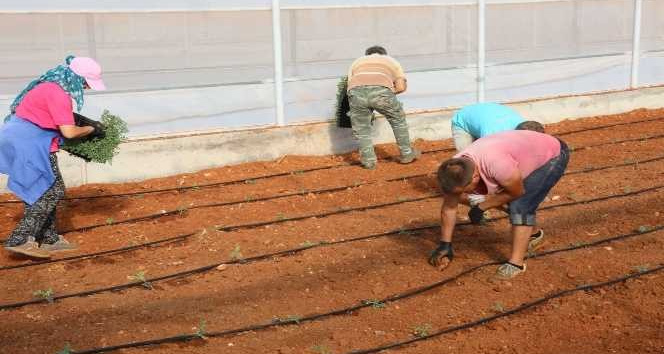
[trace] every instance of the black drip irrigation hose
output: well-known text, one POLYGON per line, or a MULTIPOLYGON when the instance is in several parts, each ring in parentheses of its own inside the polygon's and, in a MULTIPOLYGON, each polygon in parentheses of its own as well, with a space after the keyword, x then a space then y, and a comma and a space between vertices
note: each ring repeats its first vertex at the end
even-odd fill
MULTIPOLYGON (((416 232, 439 227, 439 223, 412 228, 395 230, 336 241, 328 242, 321 242, 310 245, 295 248, 241 259, 212 264, 193 269, 139 281, 81 292, 61 295, 49 297, 48 299, 37 299, 10 304, 0 305, 0 310, 13 309, 35 304, 54 301, 68 298, 86 296, 111 291, 117 291, 139 286, 149 286, 153 283, 161 281, 180 278, 206 272, 212 270, 221 265, 246 264, 281 257, 294 255, 313 248, 334 246, 335 245, 372 239, 393 235, 408 234, 416 232)), ((540 209, 543 210, 588 203, 634 195, 639 194, 661 188, 664 188, 664 186, 660 186, 632 192, 621 195, 602 197, 591 200, 571 202, 548 206, 540 209)), ((660 226, 625 235, 619 237, 624 238, 660 230, 664 226, 660 226)), ((506 218, 506 216, 503 216, 487 220, 491 222, 506 218)), ((469 221, 456 224, 459 226, 470 225, 469 221)), ((557 253, 561 251, 549 251, 541 254, 557 253)), ((571 247, 563 250, 569 250, 579 248, 571 247)), ((596 243, 589 243, 583 245, 593 245, 596 243)))
MULTIPOLYGON (((440 197, 440 192, 422 197, 403 199, 397 201, 353 208, 342 208, 338 210, 330 212, 324 212, 317 214, 310 214, 296 217, 253 223, 232 225, 220 227, 215 227, 215 230, 222 231, 230 231, 242 229, 249 229, 262 226, 307 219, 324 217, 358 211, 363 211, 407 203, 420 201, 440 197)), ((161 240, 158 240, 142 244, 136 245, 95 253, 73 256, 57 259, 33 262, 16 265, 0 267, 0 271, 5 270, 35 266, 57 262, 93 258, 104 255, 118 253, 135 250, 139 248, 152 246, 163 243, 167 243, 184 240, 198 233, 194 232, 175 236, 161 240)))
MULTIPOLYGON (((143 347, 199 339, 203 337, 222 337, 230 335, 266 329, 279 326, 294 325, 318 320, 329 317, 350 314, 361 309, 372 306, 376 303, 386 303, 393 302, 421 294, 442 286, 483 268, 504 263, 501 261, 494 261, 480 264, 467 269, 457 274, 437 282, 378 300, 367 301, 363 300, 358 304, 324 313, 314 314, 295 319, 280 320, 222 331, 180 335, 150 340, 133 342, 111 346, 95 348, 79 351, 72 351, 72 354, 89 354, 110 352, 123 349, 143 347)), ((582 290, 589 290, 596 287, 609 285, 632 278, 660 271, 664 266, 643 271, 613 280, 601 283, 586 285, 552 294, 540 299, 529 302, 514 309, 503 312, 503 313, 453 327, 411 340, 394 343, 378 348, 373 348, 368 351, 350 352, 354 354, 374 352, 408 344, 440 335, 480 325, 488 322, 526 309, 554 298, 582 290)), ((642 232, 636 232, 600 239, 587 243, 538 253, 527 257, 529 259, 586 248, 661 231, 664 226, 658 226, 642 232)))
MULTIPOLYGON (((83 200, 104 198, 125 197, 139 195, 152 194, 176 191, 196 190, 204 188, 208 188, 245 183, 258 180, 291 175, 301 173, 352 166, 360 165, 359 161, 342 164, 290 171, 273 174, 241 179, 197 185, 164 188, 142 191, 137 191, 122 193, 75 197, 64 198, 65 201, 74 200, 83 200)), ((589 128, 581 129, 555 134, 555 136, 561 136, 588 131, 604 129, 618 126, 635 124, 656 121, 664 119, 664 117, 644 120, 603 125, 589 128)), ((424 154, 433 153, 454 151, 456 148, 443 148, 441 149, 434 149, 421 152, 424 154)), ((5 204, 11 204, 22 203, 18 200, 9 200, 7 201, 0 201, 0 205, 5 204)))
MULTIPOLYGON (((175 236, 161 240, 125 247, 94 253, 73 256, 50 260, 39 261, 9 266, 4 266, 0 267, 0 271, 19 268, 23 268, 58 262, 95 258, 100 256, 121 253, 131 251, 142 248, 167 243, 184 240, 196 234, 196 232, 175 236)), ((305 219, 362 210, 366 210, 432 198, 439 197, 440 193, 438 194, 431 196, 414 199, 402 200, 380 205, 368 206, 351 209, 344 209, 325 214, 303 216, 295 218, 285 218, 281 220, 259 223, 263 225, 256 223, 241 225, 228 226, 216 229, 222 231, 236 230, 247 227, 250 228, 275 223, 305 219)), ((608 198, 627 196, 634 194, 646 192, 664 187, 664 186, 656 186, 619 195, 615 195, 582 201, 566 203, 540 208, 541 211, 553 207, 571 205, 582 203, 604 200, 608 198)), ((606 169, 607 167, 594 168, 576 171, 573 173, 587 173, 596 170, 606 169)))
MULTIPOLYGON (((54 260, 41 261, 11 266, 6 266, 0 267, 0 270, 12 269, 33 266, 50 263, 64 261, 96 257, 98 256, 129 251, 158 244, 183 240, 197 233, 188 233, 190 234, 179 235, 169 238, 123 248, 83 255, 67 257, 54 260)), ((603 170, 615 167, 622 167, 632 165, 636 165, 659 160, 664 157, 658 157, 631 163, 626 163, 617 165, 591 168, 567 172, 566 174, 574 174, 587 173, 599 170, 603 170)), ((229 230, 238 229, 244 227, 257 227, 256 224, 240 225, 230 226, 220 229, 225 231, 229 230)), ((426 176, 428 174, 417 174, 419 175, 404 176, 391 179, 387 181, 405 180, 411 178, 426 176)), ((104 225, 94 225, 63 232, 65 233, 82 230, 88 230, 97 227, 106 226, 104 225)), ((145 220, 166 215, 172 215, 174 211, 164 213, 140 218, 145 220)), ((325 216, 330 214, 324 215, 310 215, 305 217, 301 217, 297 220, 313 217, 325 216)), ((282 220, 277 220, 276 222, 292 221, 296 218, 285 218, 282 220)), ((391 203, 391 205, 408 202, 413 200, 402 200, 395 203, 391 203)), ((347 209, 333 213, 355 211, 358 209, 347 209)), ((345 186, 343 187, 335 187, 335 189, 347 189, 351 186, 345 186)), ((114 224, 130 222, 131 221, 125 220, 114 224)), ((262 222, 263 226, 268 224, 262 222)), ((275 223, 275 220, 268 223, 275 223)), ((322 193, 323 189, 318 191, 322 193)))
POLYGON ((654 135, 647 135, 642 137, 634 138, 629 138, 621 140, 615 140, 610 142, 584 146, 578 147, 570 147, 570 150, 574 152, 587 149, 608 145, 613 145, 621 143, 633 142, 638 141, 645 141, 649 140, 660 139, 664 137, 664 134, 658 134, 654 135))
MULTIPOLYGON (((146 221, 174 215, 181 215, 189 210, 252 203, 303 195, 328 193, 374 184, 381 182, 390 182, 401 181, 428 176, 430 173, 421 173, 419 174, 403 176, 388 179, 381 181, 370 181, 357 183, 350 185, 313 190, 308 190, 277 195, 255 198, 247 200, 222 202, 197 205, 184 208, 179 208, 172 210, 112 222, 94 224, 62 231, 62 235, 74 232, 88 231, 93 229, 115 225, 125 224, 146 221)), ((664 159, 664 155, 654 158, 638 161, 593 168, 591 167, 580 170, 567 172, 565 175, 572 174, 584 173, 647 163, 664 159)), ((664 138, 664 134, 655 137, 644 139, 645 138, 631 139, 627 141, 637 141, 652 139, 664 138)), ((599 145, 579 147, 571 150, 576 151, 605 145, 607 144, 599 144, 599 145)), ((626 141, 616 141, 608 144, 622 143, 626 141)))
POLYGON ((587 128, 580 129, 554 134, 556 136, 563 136, 578 133, 589 131, 599 130, 619 126, 629 125, 657 121, 664 119, 664 117, 658 117, 656 118, 648 119, 636 121, 628 122, 624 122, 604 125, 587 128))
POLYGON ((66 257, 56 259, 40 261, 9 266, 4 266, 0 267, 0 271, 3 270, 17 269, 59 262, 96 258, 102 256, 127 252, 148 247, 180 241, 184 240, 196 234, 196 232, 190 233, 178 235, 171 237, 140 244, 124 247, 109 250, 86 254, 66 257))
POLYGON ((519 306, 494 315, 485 317, 459 325, 449 327, 430 334, 398 342, 396 342, 373 348, 348 352, 348 354, 364 354, 375 353, 390 349, 401 347, 417 342, 426 340, 443 335, 483 325, 498 319, 516 314, 545 303, 551 300, 571 295, 578 292, 591 290, 614 285, 625 282, 631 279, 639 278, 646 275, 656 273, 664 270, 664 265, 660 264, 659 266, 648 270, 640 271, 602 282, 583 285, 559 291, 537 299, 524 303, 519 306))
POLYGON ((211 208, 216 207, 254 203, 284 198, 296 196, 302 196, 312 194, 320 194, 340 191, 352 188, 374 184, 381 182, 392 182, 412 179, 427 176, 428 173, 396 177, 380 181, 359 182, 352 185, 347 185, 336 187, 301 191, 277 195, 253 198, 245 200, 223 202, 195 205, 188 207, 146 215, 139 217, 121 220, 111 223, 102 223, 85 226, 68 230, 62 231, 61 234, 65 234, 73 232, 87 231, 93 229, 102 227, 150 220, 173 215, 178 215, 194 209, 211 208))

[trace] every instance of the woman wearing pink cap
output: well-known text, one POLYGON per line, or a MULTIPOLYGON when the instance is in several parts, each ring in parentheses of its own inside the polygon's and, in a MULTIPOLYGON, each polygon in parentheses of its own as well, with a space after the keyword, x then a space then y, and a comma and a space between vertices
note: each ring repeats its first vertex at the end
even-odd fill
POLYGON ((10 108, 11 112, 0 129, 0 172, 9 175, 8 188, 26 203, 24 216, 8 238, 4 245, 6 250, 38 258, 50 258, 51 252, 75 249, 75 246, 56 233, 56 205, 64 197, 65 187, 58 166, 56 153, 63 138, 73 139, 88 136, 103 136, 103 126, 77 126, 73 115, 72 100, 76 102, 77 111, 81 110, 84 102, 83 93, 85 89, 104 90, 105 86, 101 78, 101 69, 98 63, 91 58, 68 56, 65 64, 57 66, 30 83, 16 98, 10 108))

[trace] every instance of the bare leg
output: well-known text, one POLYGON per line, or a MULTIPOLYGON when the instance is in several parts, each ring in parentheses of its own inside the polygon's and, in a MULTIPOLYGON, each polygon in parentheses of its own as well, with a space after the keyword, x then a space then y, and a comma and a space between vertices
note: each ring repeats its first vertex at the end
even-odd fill
POLYGON ((524 258, 526 254, 530 237, 534 226, 520 225, 513 225, 512 228, 512 253, 509 262, 520 266, 524 265, 524 258))

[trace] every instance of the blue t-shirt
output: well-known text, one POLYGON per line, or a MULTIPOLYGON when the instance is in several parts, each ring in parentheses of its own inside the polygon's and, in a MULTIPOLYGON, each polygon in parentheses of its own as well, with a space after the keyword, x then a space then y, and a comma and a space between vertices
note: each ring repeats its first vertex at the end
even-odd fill
POLYGON ((452 127, 461 129, 467 132, 476 139, 502 131, 513 130, 525 120, 515 111, 507 106, 495 103, 480 103, 464 107, 456 112, 452 120, 452 127))

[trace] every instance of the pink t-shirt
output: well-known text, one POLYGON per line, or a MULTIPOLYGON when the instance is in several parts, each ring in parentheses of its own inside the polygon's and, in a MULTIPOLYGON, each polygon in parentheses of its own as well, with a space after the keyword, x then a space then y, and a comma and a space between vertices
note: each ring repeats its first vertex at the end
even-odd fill
POLYGON ((560 142, 554 137, 546 134, 525 130, 515 130, 496 133, 479 139, 453 157, 466 157, 471 159, 479 169, 480 176, 487 189, 482 191, 481 184, 475 192, 482 194, 495 194, 500 192, 504 184, 514 172, 515 168, 519 170, 522 177, 524 179, 551 159, 560 155, 560 142))
MULTIPOLYGON (((16 109, 15 114, 20 117, 31 122, 44 129, 58 130, 58 127, 62 125, 75 125, 72 109, 72 101, 70 96, 57 83, 49 82, 45 82, 37 85, 25 95, 16 109)), ((54 138, 51 147, 51 152, 55 152, 59 150, 59 138, 54 138)))

